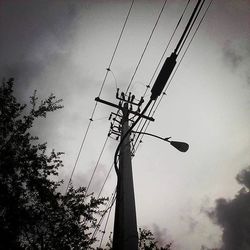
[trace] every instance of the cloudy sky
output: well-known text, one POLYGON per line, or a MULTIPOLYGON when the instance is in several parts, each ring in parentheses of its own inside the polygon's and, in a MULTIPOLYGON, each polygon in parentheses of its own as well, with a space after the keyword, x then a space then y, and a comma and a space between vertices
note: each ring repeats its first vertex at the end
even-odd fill
MULTIPOLYGON (((206 212, 215 206, 215 200, 219 198, 232 199, 241 187, 235 179, 236 175, 250 164, 250 21, 250 0, 220 0, 212 3, 197 33, 179 67, 168 90, 154 116, 155 122, 151 123, 147 131, 165 137, 170 135, 174 139, 189 142, 190 150, 184 154, 177 151, 162 141, 151 138, 144 137, 133 161, 134 179, 138 225, 152 229, 160 238, 174 241, 174 249, 199 250, 202 245, 212 248, 222 245, 222 229, 212 221, 206 212)), ((41 99, 52 93, 63 99, 64 109, 48 116, 47 120, 39 120, 34 129, 42 141, 48 141, 48 148, 66 152, 63 158, 65 166, 60 176, 68 181, 95 104, 94 99, 98 94, 123 24, 132 1, 96 0, 69 1, 63 0, 0 0, 0 78, 16 77, 16 93, 19 100, 26 102, 36 88, 41 99)), ((133 7, 116 54, 102 92, 101 98, 115 102, 116 86, 125 91, 129 83, 164 2, 160 0, 136 0, 133 7)), ((131 90, 139 100, 151 78, 187 1, 181 0, 169 0, 166 5, 141 63, 131 85, 131 90)), ((110 124, 107 118, 113 109, 104 105, 98 104, 73 177, 73 184, 78 185, 87 185, 107 135, 110 124)), ((109 138, 89 191, 99 192, 111 165, 117 142, 109 138)), ((191 1, 183 20, 165 56, 169 56, 176 45, 196 1, 191 1)), ((103 196, 111 196, 117 179, 113 170, 104 188, 103 196)), ((109 230, 112 230, 113 218, 109 222, 109 230)))

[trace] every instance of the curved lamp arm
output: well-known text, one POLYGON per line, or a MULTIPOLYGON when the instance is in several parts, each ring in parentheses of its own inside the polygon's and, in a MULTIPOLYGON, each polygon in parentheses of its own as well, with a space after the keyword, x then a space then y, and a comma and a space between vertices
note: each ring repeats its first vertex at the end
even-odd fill
POLYGON ((188 144, 184 142, 174 141, 172 141, 168 140, 172 137, 168 137, 164 138, 150 133, 144 132, 131 131, 133 132, 131 133, 135 133, 144 135, 148 135, 165 141, 169 142, 170 144, 171 145, 181 152, 186 152, 189 148, 189 144, 188 144))

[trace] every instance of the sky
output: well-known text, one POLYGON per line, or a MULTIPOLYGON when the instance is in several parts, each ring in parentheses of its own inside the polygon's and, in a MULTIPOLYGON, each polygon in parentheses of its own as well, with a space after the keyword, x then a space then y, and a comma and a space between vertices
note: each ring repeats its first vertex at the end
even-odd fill
MULTIPOLYGON (((164 137, 170 136, 175 140, 188 142, 190 146, 189 152, 181 153, 162 141, 145 136, 133 160, 133 168, 138 226, 152 229, 160 242, 173 241, 175 250, 200 250, 202 245, 209 248, 226 246, 225 227, 220 213, 227 204, 235 204, 238 192, 244 185, 249 188, 247 180, 248 172, 241 172, 250 165, 250 6, 250 0, 220 0, 212 3, 198 31, 179 66, 167 92, 154 115, 155 121, 149 125, 147 132, 164 137), (244 177, 235 179, 239 173, 244 177)), ((0 78, 15 77, 15 89, 18 100, 28 103, 28 99, 36 89, 39 97, 44 98, 52 93, 63 100, 64 109, 51 114, 45 119, 36 122, 33 132, 39 136, 41 141, 47 141, 49 150, 54 149, 65 152, 63 159, 65 167, 59 174, 67 183, 95 104, 94 99, 98 94, 118 38, 132 1, 96 0, 69 1, 63 0, 0 0, 0 78)), ((125 91, 129 83, 164 2, 160 0, 136 0, 134 4, 111 67, 112 73, 108 74, 101 96, 102 99, 115 102, 116 86, 125 91)), ((184 8, 186 0, 168 0, 145 54, 132 82, 131 91, 139 100, 149 82, 184 8)), ((115 110, 102 104, 98 104, 72 180, 75 186, 86 186, 95 167, 110 126, 108 119, 110 112, 115 110)), ((90 192, 99 192, 111 165, 118 142, 109 138, 90 188, 90 192)), ((165 58, 170 55, 176 45, 196 1, 191 1, 186 13, 167 51, 165 58)), ((115 187, 116 177, 113 170, 103 190, 102 196, 110 196, 115 187)), ((113 216, 108 224, 108 230, 112 232, 113 216)))

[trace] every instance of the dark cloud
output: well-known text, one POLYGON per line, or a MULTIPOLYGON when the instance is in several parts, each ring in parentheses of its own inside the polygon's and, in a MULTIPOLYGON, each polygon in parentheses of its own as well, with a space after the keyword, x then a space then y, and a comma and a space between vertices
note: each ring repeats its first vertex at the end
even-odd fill
POLYGON ((53 60, 64 61, 67 48, 66 44, 70 41, 74 33, 74 25, 80 13, 81 7, 80 1, 76 1, 72 2, 63 0, 56 0, 52 1, 46 0, 14 0, 10 1, 4 0, 0 2, 0 31, 2 35, 0 42, 0 77, 15 77, 18 84, 17 88, 20 95, 27 89, 32 82, 34 78, 38 78, 45 69, 53 60))
POLYGON ((227 200, 223 198, 217 200, 215 208, 207 212, 208 216, 217 224, 222 228, 222 241, 223 241, 222 245, 221 250, 245 250, 250 249, 250 194, 249 190, 250 186, 250 167, 243 170, 238 174, 236 178, 239 183, 245 186, 238 193, 233 200, 227 200))
POLYGON ((250 167, 249 167, 245 169, 244 169, 238 174, 236 178, 239 183, 243 185, 248 189, 250 190, 250 167))

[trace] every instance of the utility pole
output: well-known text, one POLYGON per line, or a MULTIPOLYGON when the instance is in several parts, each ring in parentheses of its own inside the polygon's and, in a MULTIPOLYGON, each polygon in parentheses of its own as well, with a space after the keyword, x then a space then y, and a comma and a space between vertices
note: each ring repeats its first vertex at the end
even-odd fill
MULTIPOLYGON (((124 140, 121 145, 119 161, 119 167, 117 188, 117 192, 116 205, 114 226, 113 245, 113 250, 128 250, 126 249, 137 250, 138 248, 138 236, 137 229, 136 212, 133 181, 132 166, 131 158, 130 141, 129 134, 124 140)), ((123 110, 123 116, 121 122, 121 138, 125 135, 129 128, 129 116, 128 103, 124 103, 123 110)))
MULTIPOLYGON (((148 117, 144 115, 152 102, 155 102, 165 88, 166 84, 169 80, 177 61, 176 60, 193 26, 193 25, 201 10, 205 0, 198 0, 191 15, 183 33, 173 53, 168 57, 166 59, 159 73, 151 90, 151 97, 140 114, 140 106, 144 101, 142 97, 137 104, 135 100, 135 96, 130 93, 127 95, 123 92, 119 95, 119 89, 117 89, 116 97, 119 101, 119 105, 100 99, 98 96, 95 100, 123 111, 121 116, 119 112, 110 114, 110 120, 114 114, 113 122, 111 125, 109 136, 115 135, 117 140, 120 138, 120 143, 116 149, 114 163, 118 179, 114 227, 113 244, 113 250, 138 250, 138 239, 135 202, 133 180, 131 157, 130 140, 130 133, 140 119, 146 119, 154 121, 153 117, 148 117), (133 113, 133 118, 137 116, 137 120, 135 121, 128 116, 133 113), (119 153, 119 167, 118 169, 116 159, 119 153), (137 106, 137 111, 133 110, 133 106, 137 106), (114 124, 118 122, 118 126, 114 124)), ((148 133, 142 132, 138 133, 150 135, 168 142, 177 149, 182 152, 186 152, 190 146, 186 143, 177 141, 169 141, 170 137, 164 138, 148 133)))
POLYGON ((117 140, 120 138, 121 142, 121 146, 119 154, 119 167, 117 175, 118 180, 117 183, 117 192, 116 201, 115 216, 113 238, 113 250, 138 250, 138 239, 136 215, 136 208, 135 203, 133 179, 130 141, 130 135, 124 136, 129 129, 131 123, 133 123, 133 119, 130 119, 130 114, 133 114, 133 117, 137 116, 141 116, 142 118, 154 121, 154 119, 140 114, 140 106, 144 101, 142 97, 139 102, 135 102, 135 96, 130 94, 126 95, 122 92, 120 96, 119 89, 117 89, 116 97, 119 101, 118 105, 101 99, 97 97, 95 100, 97 101, 116 108, 122 111, 122 114, 116 113, 111 113, 110 120, 113 116, 113 121, 110 129, 109 136, 115 135, 117 140), (133 110, 136 105, 137 111, 133 110))

